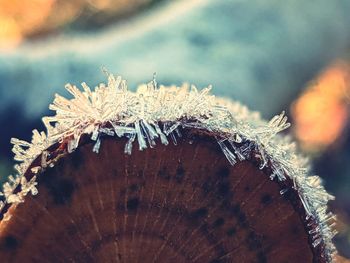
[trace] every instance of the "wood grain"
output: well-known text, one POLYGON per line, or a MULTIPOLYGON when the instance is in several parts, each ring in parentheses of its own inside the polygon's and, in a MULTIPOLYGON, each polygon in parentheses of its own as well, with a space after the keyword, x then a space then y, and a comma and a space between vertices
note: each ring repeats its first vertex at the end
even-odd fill
POLYGON ((281 186, 275 181, 271 181, 265 171, 261 171, 253 161, 242 161, 231 167, 214 139, 207 135, 196 136, 195 140, 185 133, 176 146, 157 144, 156 148, 139 151, 135 142, 131 156, 124 154, 125 139, 103 138, 99 155, 92 152, 93 143, 83 144, 73 153, 59 160, 55 167, 48 169, 37 177, 39 194, 35 196, 27 195, 24 202, 9 209, 11 216, 10 220, 0 222, 0 262, 216 262, 318 262, 310 244, 302 214, 288 196, 280 194, 281 186))

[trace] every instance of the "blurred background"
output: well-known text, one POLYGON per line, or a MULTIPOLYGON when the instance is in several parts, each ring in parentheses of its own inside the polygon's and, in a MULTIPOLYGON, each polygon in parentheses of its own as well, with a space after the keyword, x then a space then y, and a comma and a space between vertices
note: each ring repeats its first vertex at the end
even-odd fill
POLYGON ((301 151, 311 157, 314 171, 324 179, 327 190, 336 195, 336 201, 332 202, 331 207, 338 215, 338 234, 335 240, 341 257, 339 262, 349 262, 350 254, 350 30, 350 0, 317 0, 313 1, 295 0, 220 0, 25 0, 0 0, 0 177, 2 181, 13 171, 10 138, 14 137, 30 140, 32 128, 42 129, 41 116, 51 114, 47 107, 57 93, 68 95, 63 86, 68 82, 78 85, 84 81, 93 86, 106 79, 100 68, 105 67, 112 73, 122 75, 128 82, 130 88, 135 89, 137 84, 150 81, 156 71, 158 83, 180 85, 185 81, 203 87, 212 83, 214 95, 231 97, 262 113, 263 118, 270 118, 283 110, 287 112, 294 126, 289 131, 300 144, 301 151))

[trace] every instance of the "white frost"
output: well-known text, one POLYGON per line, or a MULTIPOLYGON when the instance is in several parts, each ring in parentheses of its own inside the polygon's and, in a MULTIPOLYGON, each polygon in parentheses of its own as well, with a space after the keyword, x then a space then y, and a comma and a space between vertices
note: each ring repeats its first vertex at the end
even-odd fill
MULTIPOLYGON (((109 74, 107 85, 101 84, 93 90, 88 87, 86 83, 82 83, 83 91, 73 85, 67 84, 66 88, 74 98, 68 99, 56 94, 54 101, 49 107, 56 115, 42 118, 48 133, 33 130, 32 142, 27 142, 17 139, 12 139, 15 160, 19 162, 15 167, 18 173, 17 177, 9 177, 9 182, 4 184, 3 189, 4 202, 0 200, 0 210, 8 203, 19 203, 27 193, 37 194, 37 184, 35 175, 28 183, 24 175, 35 159, 41 155, 41 166, 32 167, 31 171, 35 174, 55 164, 45 153, 47 148, 56 143, 67 143, 67 153, 71 153, 78 147, 80 139, 83 134, 90 134, 92 140, 96 142, 92 151, 99 153, 102 136, 111 136, 124 137, 128 139, 125 148, 125 154, 131 154, 133 144, 136 139, 140 150, 155 146, 158 140, 165 145, 169 145, 169 137, 175 145, 178 137, 181 137, 181 129, 189 128, 201 129, 220 134, 217 140, 224 154, 231 165, 235 165, 237 159, 242 160, 248 158, 253 151, 258 154, 261 160, 261 170, 269 163, 274 171, 270 179, 276 178, 282 181, 289 177, 297 190, 308 217, 317 222, 318 227, 311 230, 313 238, 313 245, 317 246, 322 243, 325 247, 327 260, 331 262, 335 249, 332 240, 335 233, 331 222, 335 219, 333 214, 327 213, 327 202, 335 198, 324 190, 321 180, 316 176, 309 176, 308 161, 296 153, 295 144, 287 137, 283 137, 277 134, 290 126, 284 113, 275 116, 268 122, 262 120, 257 112, 251 112, 244 105, 224 99, 216 98, 210 94, 210 87, 199 90, 194 86, 170 87, 158 86, 155 79, 147 85, 141 85, 136 92, 132 92, 127 89, 126 81, 109 74), (14 194, 14 189, 20 185, 20 191, 14 194), (159 124, 163 123, 162 129, 159 124)), ((280 194, 284 194, 287 190, 283 189, 280 194)))

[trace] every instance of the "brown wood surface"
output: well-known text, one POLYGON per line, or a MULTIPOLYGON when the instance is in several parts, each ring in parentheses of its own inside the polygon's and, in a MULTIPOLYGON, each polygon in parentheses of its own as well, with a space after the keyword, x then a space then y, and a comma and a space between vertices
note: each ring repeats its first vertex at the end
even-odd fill
POLYGON ((35 196, 27 195, 23 203, 9 208, 10 220, 0 222, 0 262, 216 262, 311 262, 315 261, 300 213, 286 195, 280 195, 281 186, 272 180, 251 161, 242 161, 231 167, 214 139, 207 136, 190 141, 185 135, 175 147, 171 142, 167 147, 158 143, 155 148, 139 151, 136 141, 131 156, 124 154, 125 139, 103 138, 99 155, 92 152, 92 143, 83 144, 73 153, 62 158, 54 167, 47 170, 38 176, 38 186, 39 194, 35 196))

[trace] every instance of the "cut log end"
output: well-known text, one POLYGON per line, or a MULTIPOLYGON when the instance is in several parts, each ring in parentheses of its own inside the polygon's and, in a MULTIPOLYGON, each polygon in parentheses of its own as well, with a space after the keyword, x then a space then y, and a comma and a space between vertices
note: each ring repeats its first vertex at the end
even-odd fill
POLYGON ((99 155, 93 152, 91 142, 82 143, 76 151, 61 158, 55 166, 37 175, 39 193, 35 196, 27 195, 22 203, 10 206, 6 213, 10 219, 0 221, 0 257, 2 262, 220 262, 322 262, 322 248, 316 249, 312 246, 304 209, 289 179, 283 184, 275 179, 270 181, 269 166, 260 171, 258 161, 253 158, 241 161, 232 166, 225 157, 213 136, 185 132, 175 145, 160 145, 140 151, 135 149, 130 156, 124 153, 125 139, 103 138, 99 155))

